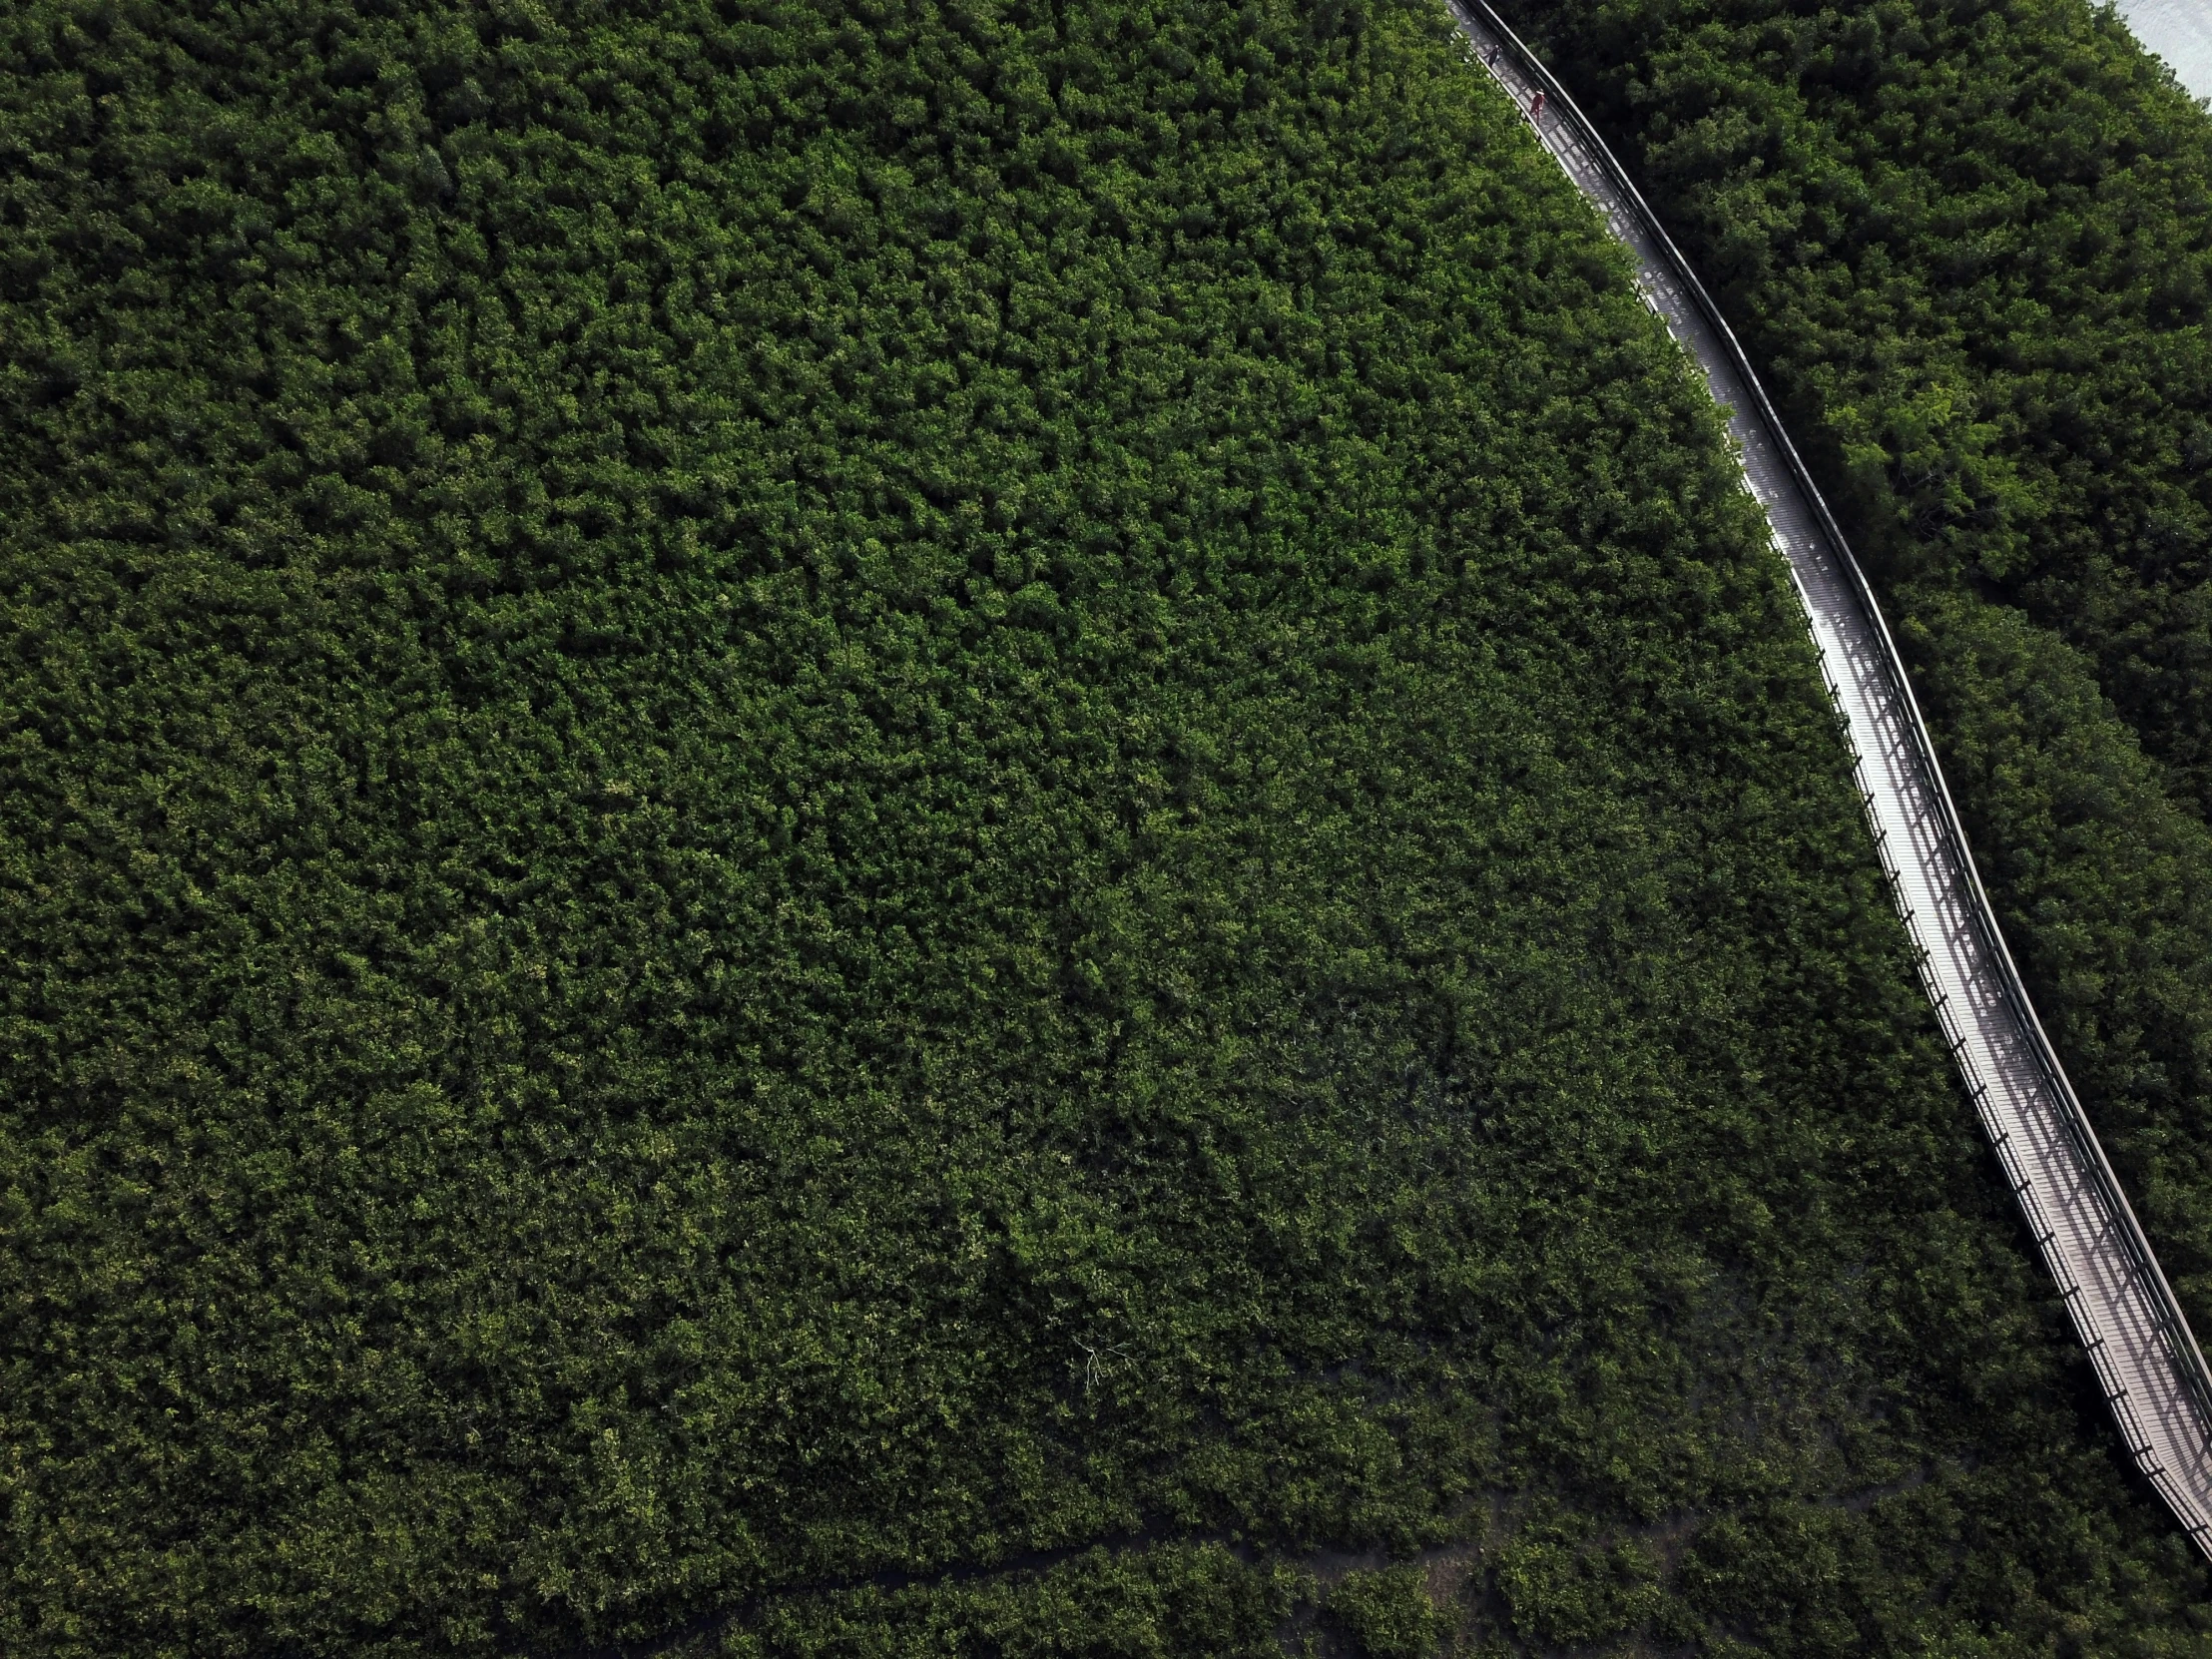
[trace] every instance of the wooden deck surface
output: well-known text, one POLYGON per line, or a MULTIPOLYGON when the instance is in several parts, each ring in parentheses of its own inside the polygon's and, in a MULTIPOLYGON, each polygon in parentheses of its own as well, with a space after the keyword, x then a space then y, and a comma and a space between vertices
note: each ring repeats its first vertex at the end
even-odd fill
POLYGON ((1479 61, 1527 115, 1540 88, 1547 106, 1532 123, 1540 141, 1638 258, 1643 295, 1702 369, 1741 447, 1745 475, 1795 579, 1833 698, 1846 721, 1871 829, 1907 928, 1922 953, 1920 970, 1963 1082, 2094 1368, 2127 1450, 2201 1548, 2212 1556, 2212 1412, 2203 1361, 2020 984, 1977 877, 1904 671, 1869 589, 1736 346, 1668 238, 1573 106, 1479 0, 1448 0, 1479 61))

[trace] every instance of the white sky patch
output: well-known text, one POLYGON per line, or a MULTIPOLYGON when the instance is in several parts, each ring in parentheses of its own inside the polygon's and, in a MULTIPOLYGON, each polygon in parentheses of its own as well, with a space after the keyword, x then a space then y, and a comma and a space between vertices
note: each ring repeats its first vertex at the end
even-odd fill
POLYGON ((2212 0, 2116 0, 2118 10, 2142 44, 2165 60, 2190 93, 2201 99, 2212 97, 2212 0))

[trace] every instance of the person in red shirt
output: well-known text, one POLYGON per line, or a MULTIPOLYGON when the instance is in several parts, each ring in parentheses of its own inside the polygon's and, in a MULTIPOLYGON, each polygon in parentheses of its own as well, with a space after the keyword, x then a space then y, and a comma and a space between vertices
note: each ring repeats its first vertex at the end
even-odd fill
POLYGON ((1532 120, 1540 119, 1545 105, 1545 93, 1539 89, 1534 94, 1530 102, 1530 113, 1532 120))

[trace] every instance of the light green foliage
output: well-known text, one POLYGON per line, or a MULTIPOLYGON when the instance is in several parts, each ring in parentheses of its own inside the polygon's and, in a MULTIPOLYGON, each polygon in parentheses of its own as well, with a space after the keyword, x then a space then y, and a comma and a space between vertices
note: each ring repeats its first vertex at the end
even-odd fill
POLYGON ((1591 1543, 1585 1526, 1549 1521, 1528 1524, 1496 1557, 1493 1571, 1515 1633, 1543 1647, 1577 1647, 1640 1630, 1662 1611, 1665 1601, 1657 1586, 1658 1564, 1650 1551, 1631 1539, 1602 1546, 1591 1543))
POLYGON ((1868 1647, 1994 1629, 2023 1644, 2184 1629, 2203 1579, 2150 1499, 2126 1485, 1915 991, 1793 602, 1699 385, 1626 283, 1623 258, 1423 6, 850 0, 403 4, 30 0, 0 31, 0 1646, 13 1655, 540 1653, 688 1631, 737 1651, 1249 1651, 1292 1593, 1271 1561, 1317 1545, 1408 1551, 1541 1495, 1605 1533, 1714 1534, 1709 1616, 1740 1636, 1838 1618, 1868 1647), (1812 1515, 1848 1564, 1779 1605, 1721 1546, 1812 1515), (1035 1554, 1164 1539, 1052 1567, 1035 1554))
POLYGON ((1421 1569, 1407 1565, 1351 1573, 1330 1591, 1325 1608, 1330 1622, 1347 1634, 1361 1659, 1425 1659, 1435 1651, 1445 1623, 1426 1593, 1421 1569))
POLYGON ((2212 123, 2110 15, 2075 0, 1884 0, 1874 5, 1797 5, 1775 0, 1569 0, 1521 12, 1606 127, 1745 334, 1854 541, 1869 558, 1910 658, 1972 840, 2025 976, 2197 1327, 2212 1330, 2212 123))

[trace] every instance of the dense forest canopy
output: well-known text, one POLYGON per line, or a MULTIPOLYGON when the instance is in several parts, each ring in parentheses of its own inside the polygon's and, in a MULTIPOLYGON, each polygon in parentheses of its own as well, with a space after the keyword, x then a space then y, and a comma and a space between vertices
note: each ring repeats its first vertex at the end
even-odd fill
POLYGON ((744 1654, 1273 1652, 1284 1621, 1376 1656, 1494 1636, 1544 1650, 1631 1639, 1795 1653, 2179 1649, 2204 1573, 2118 1455, 1931 1033, 1792 598, 1707 401, 1590 214, 1424 4, 736 0, 641 3, 26 0, 0 35, 0 1645, 16 1654, 508 1653, 665 1635, 744 1654), (1464 1588, 1439 1612, 1404 1566, 1321 1584, 1320 1550, 1435 1556, 1464 1588))

